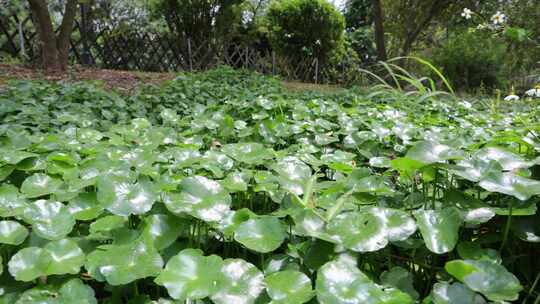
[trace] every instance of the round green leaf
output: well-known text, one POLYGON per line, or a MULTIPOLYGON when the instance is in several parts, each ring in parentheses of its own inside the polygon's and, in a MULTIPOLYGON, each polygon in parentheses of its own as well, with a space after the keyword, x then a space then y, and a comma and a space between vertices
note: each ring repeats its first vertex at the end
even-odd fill
POLYGON ((359 252, 367 252, 376 251, 386 247, 389 241, 404 241, 416 231, 416 224, 410 215, 405 212, 400 210, 387 208, 372 207, 370 208, 365 208, 357 212, 349 212, 340 214, 333 219, 327 226, 327 231, 333 240, 352 250, 359 252))
POLYGON ((435 283, 433 287, 432 296, 434 304, 453 304, 457 303, 478 304, 485 304, 486 302, 482 296, 474 292, 462 284, 460 283, 455 283, 451 284, 444 282, 440 283, 435 283))
POLYGON ((462 157, 463 153, 448 146, 430 141, 421 141, 416 144, 407 152, 406 157, 413 160, 418 161, 424 164, 428 164, 439 163, 444 162, 451 159, 458 159, 462 157))
POLYGON ((471 158, 462 160, 456 162, 457 167, 450 168, 450 172, 470 181, 477 182, 483 179, 491 174, 497 174, 503 170, 500 164, 495 161, 490 161, 486 159, 471 158))
POLYGON ((410 303, 414 303, 410 296, 396 289, 390 288, 384 288, 374 283, 354 265, 349 262, 339 260, 335 260, 327 263, 320 268, 317 274, 316 290, 318 301, 322 304, 354 304, 377 303, 398 303, 403 304, 410 303))
POLYGON ((90 193, 81 193, 75 198, 70 201, 67 207, 69 211, 73 216, 77 220, 81 220, 85 221, 92 220, 98 217, 103 211, 103 207, 98 203, 95 191, 90 193))
POLYGON ((61 302, 59 303, 66 304, 70 303, 85 304, 97 304, 97 299, 96 301, 94 290, 90 287, 86 285, 79 279, 72 279, 67 282, 63 284, 59 291, 60 295, 61 302))
POLYGON ((540 181, 527 178, 508 172, 501 173, 500 171, 489 175, 479 182, 479 186, 488 191, 501 193, 513 196, 520 200, 525 201, 535 195, 540 195, 540 181))
POLYGON ((479 208, 473 208, 462 211, 463 217, 464 222, 468 224, 477 225, 488 222, 491 219, 496 215, 495 211, 493 208, 485 207, 481 207, 479 208))
POLYGON ((350 212, 340 214, 333 219, 327 226, 327 231, 333 240, 354 251, 361 252, 369 252, 376 251, 383 248, 388 244, 388 240, 383 219, 369 212, 350 212))
POLYGON ((502 261, 498 251, 488 248, 481 248, 479 242, 460 242, 457 247, 458 255, 463 259, 478 260, 485 259, 495 261, 499 263, 502 261))
POLYGON ((157 275, 161 270, 163 266, 163 260, 154 247, 150 244, 141 240, 137 241, 127 245, 112 245, 102 246, 88 255, 85 267, 96 280, 105 280, 111 285, 121 285, 129 283, 139 279, 157 275))
POLYGON ((23 160, 28 158, 37 156, 37 154, 23 151, 11 150, 12 149, 7 149, 5 150, 0 150, 0 162, 4 162, 4 163, 12 165, 16 165, 17 164, 23 160))
POLYGON ((414 288, 413 284, 414 278, 407 270, 401 267, 397 266, 398 267, 393 267, 389 270, 382 273, 380 277, 382 284, 394 287, 410 295, 415 300, 419 298, 419 294, 414 288))
POLYGON ((264 289, 264 278, 262 272, 253 265, 241 259, 228 259, 223 262, 223 265, 221 271, 223 275, 223 280, 218 291, 210 297, 215 304, 252 304, 257 299, 264 289))
POLYGON ((9 273, 18 281, 31 281, 46 274, 46 270, 52 259, 48 252, 42 248, 34 247, 28 247, 20 250, 11 258, 8 264, 9 273))
POLYGON ((42 247, 51 255, 51 260, 46 270, 46 275, 75 274, 79 273, 81 267, 85 261, 85 256, 83 252, 79 247, 76 242, 68 239, 61 239, 63 240, 53 241, 42 247))
POLYGON ((452 207, 441 210, 417 210, 414 214, 417 220, 417 224, 427 247, 431 251, 438 254, 441 254, 449 252, 453 250, 459 238, 458 232, 462 222, 462 220, 459 212, 456 208, 452 207))
POLYGON ((265 281, 267 286, 267 292, 273 301, 273 303, 280 304, 301 304, 310 300, 314 295, 311 285, 311 281, 305 274, 298 271, 287 270, 285 271, 277 272, 273 273, 266 277, 265 281))
POLYGON ((27 290, 21 295, 15 304, 68 304, 72 303, 91 304, 97 304, 94 292, 89 286, 84 285, 80 279, 71 279, 59 287, 50 285, 41 286, 27 290))
POLYGON ((297 195, 302 195, 306 186, 312 175, 312 171, 310 167, 296 157, 289 156, 282 159, 276 163, 272 168, 279 174, 280 178, 279 180, 281 185, 284 189, 297 195))
POLYGON ((38 287, 27 290, 24 293, 23 292, 15 303, 16 304, 37 304, 35 303, 44 304, 60 304, 58 297, 58 292, 54 286, 40 286, 38 287))
POLYGON ((63 238, 71 232, 75 224, 75 220, 65 205, 59 202, 42 200, 38 200, 26 208, 24 212, 24 217, 26 221, 32 224, 33 231, 40 237, 50 240, 58 240, 63 238))
POLYGON ((15 169, 15 166, 11 165, 3 165, 5 166, 0 166, 0 181, 4 181, 6 179, 12 174, 15 169))
POLYGON ((259 252, 266 253, 276 250, 282 243, 286 236, 286 232, 278 218, 270 217, 263 217, 261 218, 248 220, 240 224, 235 231, 234 239, 238 242, 250 249, 259 252))
POLYGON ((483 160, 493 160, 498 162, 502 166, 503 170, 507 171, 511 171, 522 168, 527 168, 533 165, 532 164, 519 155, 503 149, 496 147, 488 147, 477 151, 474 155, 475 158, 483 160))
POLYGON ((253 175, 248 172, 246 172, 234 171, 227 175, 227 176, 222 182, 223 186, 229 191, 232 192, 236 192, 247 191, 249 181, 253 175))
POLYGON ((179 194, 175 193, 170 193, 165 196, 164 201, 168 209, 175 214, 179 215, 183 213, 187 213, 204 221, 211 222, 219 222, 226 216, 230 209, 231 201, 231 197, 228 192, 224 190, 222 186, 217 182, 202 176, 184 178, 181 183, 181 191, 179 194))
POLYGON ((445 270, 450 274, 466 285, 472 290, 481 293, 492 301, 514 301, 518 299, 519 293, 523 288, 520 284, 519 280, 511 273, 507 271, 505 267, 491 260, 455 260, 446 263, 445 270))
POLYGON ((119 228, 124 227, 128 219, 129 218, 121 216, 113 215, 102 217, 96 220, 90 224, 90 233, 93 234, 101 232, 109 232, 119 228))
POLYGON ((59 179, 51 177, 45 174, 37 173, 25 179, 21 187, 21 192, 27 196, 25 197, 32 198, 39 197, 44 195, 51 194, 55 192, 59 189, 63 182, 59 179))
POLYGON ((142 180, 136 183, 132 183, 127 179, 108 177, 103 177, 98 182, 98 187, 97 198, 103 207, 115 215, 126 216, 133 214, 139 215, 150 211, 157 197, 154 187, 150 181, 146 180, 142 180))
POLYGON ((234 159, 245 163, 251 165, 255 165, 264 163, 267 160, 273 157, 273 151, 265 148, 262 144, 258 143, 237 143, 235 144, 228 144, 223 147, 222 151, 234 159))
POLYGON ((26 201, 20 197, 18 189, 14 186, 9 184, 0 185, 0 217, 8 217, 17 216, 22 214, 27 205, 26 201))
POLYGON ((153 214, 145 218, 145 226, 142 233, 152 241, 157 250, 161 250, 169 246, 179 237, 181 233, 189 230, 189 222, 173 216, 161 214, 153 214))
POLYGON ((392 242, 403 241, 410 237, 416 230, 417 228, 416 224, 413 218, 407 212, 400 210, 396 209, 384 208, 375 207, 370 209, 370 212, 383 218, 386 232, 388 240, 392 242))
POLYGON ((19 245, 25 240, 28 235, 28 230, 24 226, 19 223, 15 221, 0 221, 0 244, 19 245))
POLYGON ((218 256, 213 255, 206 257, 202 255, 202 251, 194 249, 185 249, 180 252, 169 260, 165 268, 155 280, 156 283, 165 287, 172 298, 183 301, 187 299, 202 299, 214 294, 219 290, 222 280, 222 275, 221 271, 223 264, 222 259, 218 256))

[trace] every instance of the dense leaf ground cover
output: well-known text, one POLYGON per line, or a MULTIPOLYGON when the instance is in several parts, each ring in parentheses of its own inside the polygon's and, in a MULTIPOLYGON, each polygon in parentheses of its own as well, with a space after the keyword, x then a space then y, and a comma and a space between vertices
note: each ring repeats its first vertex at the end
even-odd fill
POLYGON ((181 76, 162 87, 144 88, 127 98, 84 83, 62 85, 38 82, 14 82, 0 92, 0 303, 207 303, 230 304, 255 303, 501 303, 505 302, 538 303, 540 216, 537 210, 540 191, 540 143, 539 104, 529 100, 518 103, 468 102, 447 95, 404 93, 389 89, 351 90, 333 94, 287 93, 275 80, 256 75, 222 69, 201 74, 181 76))

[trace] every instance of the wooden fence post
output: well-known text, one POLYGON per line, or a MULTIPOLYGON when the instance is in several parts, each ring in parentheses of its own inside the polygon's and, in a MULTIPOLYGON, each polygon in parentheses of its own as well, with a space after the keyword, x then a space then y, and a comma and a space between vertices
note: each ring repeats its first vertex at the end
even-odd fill
POLYGON ((273 49, 271 53, 272 59, 272 72, 273 76, 276 76, 276 56, 274 51, 273 49))
POLYGON ((92 64, 91 54, 89 48, 88 39, 88 35, 87 12, 87 4, 83 3, 80 4, 81 23, 79 27, 80 34, 81 36, 82 46, 81 63, 84 65, 88 65, 92 64))
POLYGON ((318 58, 315 58, 315 84, 318 84, 318 77, 319 67, 319 63, 318 58))
POLYGON ((24 35, 22 27, 22 23, 19 19, 18 26, 18 32, 20 48, 21 56, 25 58, 27 57, 25 47, 24 35))
POLYGON ((187 39, 188 49, 188 53, 189 67, 190 71, 193 71, 193 67, 192 54, 191 42, 190 38, 187 39))
POLYGON ((244 67, 245 69, 249 69, 249 49, 247 45, 245 48, 245 62, 244 67))

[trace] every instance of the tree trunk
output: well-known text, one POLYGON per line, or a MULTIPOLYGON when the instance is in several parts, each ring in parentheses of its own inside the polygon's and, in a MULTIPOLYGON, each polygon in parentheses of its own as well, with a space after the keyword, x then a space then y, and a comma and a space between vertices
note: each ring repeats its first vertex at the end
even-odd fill
POLYGON ((387 61, 387 55, 384 36, 383 17, 382 13, 382 9, 380 0, 372 0, 373 18, 374 22, 375 34, 375 39, 376 43, 378 60, 383 61, 387 61))
POLYGON ((41 47, 42 57, 42 63, 43 67, 46 72, 63 71, 67 70, 69 55, 70 39, 77 10, 78 0, 68 0, 65 7, 63 20, 60 26, 58 36, 55 34, 50 14, 48 8, 47 0, 29 0, 30 9, 37 22, 36 26, 41 47))
POLYGON ((58 51, 56 45, 56 37, 53 28, 52 23, 47 4, 45 0, 29 0, 30 8, 37 22, 36 27, 41 47, 42 59, 42 64, 44 69, 49 72, 59 69, 58 60, 58 51))
POLYGON ((401 50, 401 56, 407 56, 410 52, 413 46, 417 39, 424 29, 426 29, 434 18, 440 14, 451 5, 452 1, 442 0, 434 1, 429 11, 423 20, 421 20, 418 24, 409 26, 407 30, 407 34, 401 50))
POLYGON ((65 7, 64 14, 57 38, 56 42, 58 51, 58 55, 59 65, 62 71, 64 71, 67 69, 69 60, 70 40, 73 29, 74 21, 77 12, 78 0, 68 0, 65 7))

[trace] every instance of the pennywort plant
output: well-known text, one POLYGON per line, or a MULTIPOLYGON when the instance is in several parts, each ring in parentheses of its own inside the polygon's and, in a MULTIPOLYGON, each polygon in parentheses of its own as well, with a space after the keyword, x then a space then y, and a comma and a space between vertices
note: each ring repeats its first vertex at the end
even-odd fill
MULTIPOLYGON (((534 303, 540 300, 538 270, 540 174, 539 104, 535 101, 502 102, 494 113, 481 102, 465 102, 450 94, 434 94, 434 87, 418 87, 418 94, 383 86, 368 90, 353 89, 331 94, 286 92, 275 79, 222 68, 201 74, 183 74, 161 87, 146 87, 127 97, 104 91, 89 83, 57 84, 24 81, 11 83, 0 92, 0 303, 397 303, 534 303)), ((417 83, 391 62, 386 65, 398 82, 417 83)))

